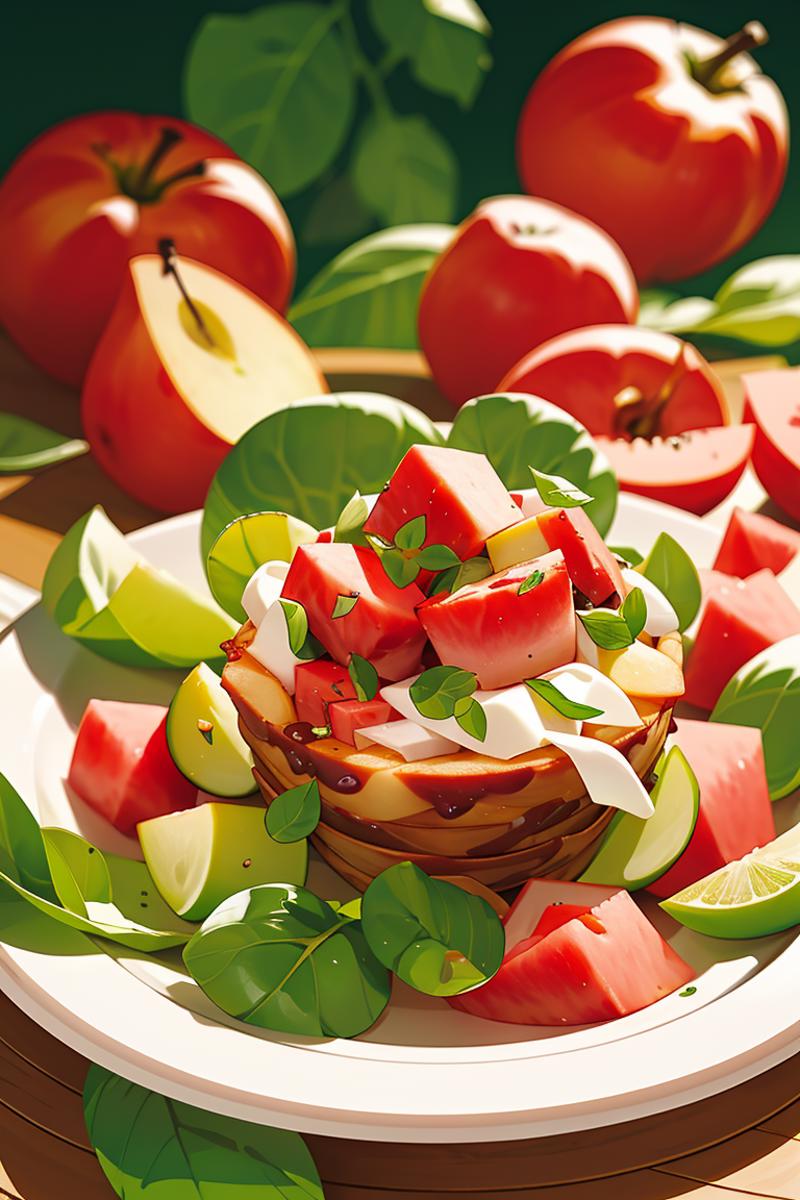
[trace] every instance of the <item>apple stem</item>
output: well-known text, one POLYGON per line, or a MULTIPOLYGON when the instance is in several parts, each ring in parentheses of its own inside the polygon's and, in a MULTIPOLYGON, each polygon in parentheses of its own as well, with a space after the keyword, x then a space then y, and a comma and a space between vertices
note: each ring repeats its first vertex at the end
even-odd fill
POLYGON ((189 178, 201 176, 205 173, 206 165, 205 161, 199 160, 193 164, 174 173, 158 181, 158 190, 160 194, 177 182, 189 178))
POLYGON ((652 438, 657 431, 659 419, 662 411, 670 399, 676 386, 684 375, 687 369, 685 358, 686 345, 682 343, 679 352, 669 373, 659 389, 651 406, 639 417, 630 424, 629 431, 632 437, 652 438))
POLYGON ((149 191, 154 171, 162 160, 176 144, 182 141, 183 135, 177 130, 171 127, 163 127, 158 141, 153 148, 149 156, 139 171, 136 181, 136 188, 142 195, 146 195, 149 191))
POLYGON ((714 85, 720 72, 730 60, 740 54, 767 43, 769 34, 760 21, 749 21, 741 30, 727 38, 718 52, 710 57, 694 64, 693 75, 698 82, 711 89, 714 85))
POLYGON ((199 331, 210 347, 214 347, 215 343, 197 307, 189 295, 176 265, 176 249, 174 241, 169 238, 163 238, 158 241, 158 252, 162 258, 163 268, 162 275, 171 275, 174 279, 184 301, 197 325, 199 331))

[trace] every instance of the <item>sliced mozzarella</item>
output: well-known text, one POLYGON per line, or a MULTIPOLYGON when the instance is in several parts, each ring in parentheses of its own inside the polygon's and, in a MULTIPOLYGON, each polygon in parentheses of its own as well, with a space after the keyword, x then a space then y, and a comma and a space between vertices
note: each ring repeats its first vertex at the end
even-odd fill
POLYGON ((578 662, 597 668, 599 664, 598 647, 590 637, 578 615, 576 622, 577 637, 576 642, 576 658, 578 662))
POLYGON ((647 617, 643 631, 656 638, 679 629, 679 622, 675 611, 668 600, 653 582, 632 568, 621 568, 622 577, 631 589, 637 587, 641 589, 647 606, 647 617))
POLYGON ((278 679, 289 694, 295 694, 295 667, 303 661, 294 654, 290 647, 287 623, 283 609, 277 597, 269 606, 258 625, 254 639, 248 648, 250 654, 278 679))
POLYGON ((259 567, 251 577, 244 590, 242 597, 242 607, 254 625, 259 626, 270 606, 279 596, 290 565, 282 560, 270 560, 259 567))
POLYGON ((588 705, 601 710, 601 715, 585 718, 586 723, 630 728, 642 725, 642 720, 628 696, 619 686, 593 666, 583 663, 572 663, 557 668, 545 674, 543 678, 552 681, 564 695, 574 702, 588 705))
POLYGON ((640 779, 624 755, 613 746, 593 738, 551 732, 550 741, 570 757, 591 798, 596 804, 614 807, 643 819, 649 818, 654 812, 653 804, 640 779))
POLYGON ((459 745, 411 720, 403 719, 356 730, 355 735, 356 748, 361 749, 374 743, 395 751, 408 763, 455 753, 461 749, 459 745))

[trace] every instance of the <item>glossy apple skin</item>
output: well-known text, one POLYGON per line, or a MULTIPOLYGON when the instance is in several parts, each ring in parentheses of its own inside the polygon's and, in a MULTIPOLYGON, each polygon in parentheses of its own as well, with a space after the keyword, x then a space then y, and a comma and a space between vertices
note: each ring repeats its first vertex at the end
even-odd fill
POLYGON ((0 322, 26 355, 45 371, 67 384, 78 388, 124 281, 127 261, 138 253, 155 252, 159 238, 172 238, 181 254, 216 268, 244 285, 279 311, 285 310, 294 282, 295 250, 291 226, 278 200, 265 181, 222 142, 200 128, 174 118, 105 111, 72 119, 39 136, 16 160, 0 185, 0 322), (167 126, 180 136, 154 171, 156 181, 202 162, 202 172, 168 186, 158 201, 140 203, 123 192, 107 155, 124 167, 145 162, 167 126))
POLYGON ((744 420, 755 422, 756 434, 752 457, 752 465, 762 485, 775 502, 796 521, 800 521, 800 369, 758 372, 744 377, 745 393, 745 409, 744 420))
POLYGON ((596 222, 618 241, 641 283, 684 279, 729 256, 752 236, 772 209, 784 181, 788 149, 788 119, 780 91, 748 55, 738 55, 728 67, 737 73, 739 89, 714 95, 691 75, 686 56, 707 60, 721 49, 722 39, 694 27, 657 17, 631 17, 611 21, 580 36, 557 55, 536 80, 522 109, 516 139, 517 165, 526 191, 566 206, 596 222))
POLYGON ((438 386, 457 408, 472 397, 492 391, 500 377, 529 350, 564 331, 591 324, 636 321, 638 298, 631 270, 616 244, 597 227, 557 205, 523 196, 501 196, 482 202, 460 228, 425 279, 418 316, 419 340, 438 386))

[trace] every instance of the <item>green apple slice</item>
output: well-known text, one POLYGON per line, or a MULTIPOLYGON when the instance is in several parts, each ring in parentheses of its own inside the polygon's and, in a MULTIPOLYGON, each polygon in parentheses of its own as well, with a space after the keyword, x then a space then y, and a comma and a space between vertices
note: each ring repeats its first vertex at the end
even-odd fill
POLYGON ((256 786, 252 772, 253 762, 251 751, 239 732, 237 711, 233 702, 222 687, 219 677, 204 663, 200 663, 179 686, 170 705, 166 725, 166 736, 171 755, 178 769, 201 790, 223 797, 241 797, 255 792, 256 786))
POLYGON ((188 920, 203 920, 227 897, 253 886, 270 883, 304 884, 308 860, 307 842, 278 843, 266 832, 263 807, 210 801, 195 808, 151 819, 138 825, 137 830, 147 866, 162 897, 177 914, 188 920))
POLYGON ((631 891, 646 887, 666 872, 684 851, 693 833, 699 809, 699 787, 694 773, 679 748, 675 745, 667 753, 651 796, 655 812, 646 820, 625 812, 619 812, 612 821, 604 839, 592 862, 580 878, 580 882, 622 887, 631 891))
POLYGON ((318 530, 311 525, 283 512, 258 512, 239 517, 226 526, 214 541, 206 559, 206 573, 213 596, 223 609, 241 623, 247 618, 240 601, 246 585, 253 574, 262 564, 274 559, 290 562, 298 546, 316 541, 318 530))
POLYGON ((721 868, 662 902, 661 907, 680 923, 698 932, 721 938, 740 939, 766 936, 800 924, 800 823, 768 844, 721 868))
POLYGON ((220 643, 233 635, 237 625, 211 600, 185 587, 166 572, 154 567, 132 548, 99 506, 84 515, 68 532, 50 559, 42 589, 42 602, 64 632, 99 655, 131 667, 190 667, 200 660, 221 661, 220 643))

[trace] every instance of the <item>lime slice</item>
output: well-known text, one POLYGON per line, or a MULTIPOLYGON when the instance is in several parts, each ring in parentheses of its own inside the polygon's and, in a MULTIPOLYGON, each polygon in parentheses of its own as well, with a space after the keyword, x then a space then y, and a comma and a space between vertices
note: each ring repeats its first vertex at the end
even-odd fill
POLYGON ((696 778, 685 757, 678 747, 673 747, 663 760, 656 784, 651 794, 655 813, 646 820, 625 812, 619 812, 612 821, 604 839, 592 862, 580 878, 580 882, 622 887, 630 891, 644 888, 665 873, 684 851, 693 833, 699 809, 699 789, 696 778))
POLYGON ((224 528, 212 545, 206 560, 206 573, 212 593, 222 608, 237 620, 244 621, 247 617, 240 603, 247 582, 260 565, 274 559, 290 562, 298 546, 316 541, 319 532, 309 524, 283 512, 258 512, 239 517, 224 528))
POLYGON ((137 829, 146 864, 161 896, 177 914, 189 920, 203 920, 224 900, 242 890, 264 883, 304 884, 306 876, 308 853, 306 840, 284 844, 274 841, 265 830, 264 807, 211 802, 191 809, 141 822, 137 829))
POLYGON ((790 830, 766 845, 714 872, 662 902, 662 907, 677 920, 691 929, 720 938, 747 938, 764 936, 800 924, 800 823, 790 830))
POLYGON ((166 725, 166 736, 171 755, 178 769, 200 789, 213 795, 227 797, 239 797, 254 793, 256 786, 252 772, 253 760, 250 750, 239 731, 236 706, 222 687, 219 677, 204 663, 200 663, 179 686, 170 705, 166 725))

